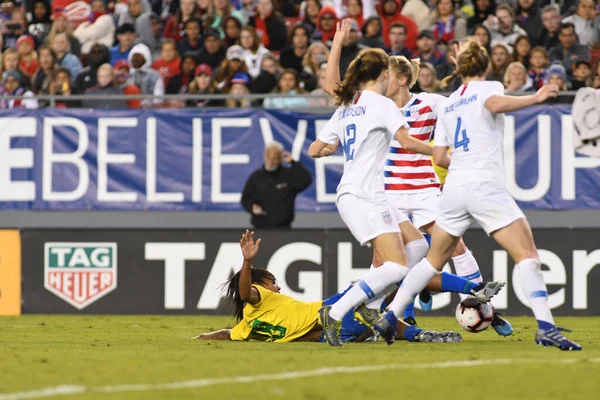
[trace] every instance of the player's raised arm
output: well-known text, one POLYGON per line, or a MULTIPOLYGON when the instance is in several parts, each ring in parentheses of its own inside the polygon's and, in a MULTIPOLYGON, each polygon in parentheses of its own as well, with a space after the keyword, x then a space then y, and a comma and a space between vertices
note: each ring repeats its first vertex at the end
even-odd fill
POLYGON ((326 77, 326 85, 324 89, 327 93, 333 96, 335 87, 341 81, 340 76, 340 67, 339 69, 342 46, 349 35, 351 25, 349 19, 345 19, 342 21, 337 23, 336 28, 336 32, 333 39, 333 42, 327 62, 327 66, 325 75, 326 77))
POLYGON ((256 289, 252 287, 251 271, 252 261, 258 252, 261 241, 261 238, 254 242, 254 232, 250 232, 247 230, 242 235, 240 242, 240 246, 243 254, 244 260, 240 273, 239 286, 239 292, 241 300, 250 304, 257 304, 260 300, 260 295, 256 289))
POLYGON ((426 143, 411 136, 408 131, 405 127, 402 127, 395 132, 395 137, 403 148, 421 154, 428 155, 432 155, 432 148, 426 143))
POLYGON ((493 113, 502 113, 514 111, 533 105, 541 103, 550 97, 556 97, 559 92, 558 86, 554 84, 546 84, 533 95, 520 96, 498 95, 494 95, 488 98, 484 104, 486 109, 493 113))

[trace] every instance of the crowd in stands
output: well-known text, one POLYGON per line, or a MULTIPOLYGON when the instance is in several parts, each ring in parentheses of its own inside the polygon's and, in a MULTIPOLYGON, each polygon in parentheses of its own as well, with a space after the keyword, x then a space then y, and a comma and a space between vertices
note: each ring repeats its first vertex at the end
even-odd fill
POLYGON ((575 90, 587 86, 600 89, 600 6, 597 0, 210 0, 0 0, 1 91, 0 108, 33 108, 49 106, 48 100, 38 100, 37 95, 104 95, 103 99, 61 99, 55 107, 123 108, 158 107, 246 107, 263 105, 270 108, 324 107, 330 104, 322 88, 329 48, 339 20, 351 18, 351 34, 342 51, 340 63, 342 77, 351 62, 363 48, 381 48, 390 54, 421 58, 421 71, 414 91, 453 91, 462 83, 456 76, 445 89, 440 87, 440 80, 454 73, 454 43, 468 36, 474 36, 492 54, 488 79, 501 81, 510 92, 534 91, 547 82, 557 83, 562 90, 575 90), (161 94, 277 94, 259 103, 246 98, 163 100, 161 94), (143 94, 159 96, 149 100, 123 100, 114 94, 143 94), (7 99, 6 96, 24 96, 20 99, 7 99), (315 94, 320 96, 294 96, 298 94, 315 94))

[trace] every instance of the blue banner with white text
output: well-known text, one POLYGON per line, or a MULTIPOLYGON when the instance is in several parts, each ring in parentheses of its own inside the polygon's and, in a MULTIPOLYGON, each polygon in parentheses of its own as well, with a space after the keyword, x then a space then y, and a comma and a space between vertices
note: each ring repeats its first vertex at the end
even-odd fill
MULTIPOLYGON (((262 165, 264 144, 276 139, 312 172, 314 183, 296 199, 297 211, 335 211, 335 190, 343 169, 341 150, 334 156, 314 160, 307 155, 307 148, 330 116, 285 111, 250 109, 233 109, 197 110, 193 109, 123 110, 46 109, 42 110, 8 110, 0 112, 0 209, 76 210, 240 210, 241 190, 251 172, 262 165)), ((572 124, 569 105, 535 106, 506 116, 505 124, 505 159, 508 189, 524 209, 573 209, 600 208, 600 158, 583 155, 579 150, 581 143, 572 124)))

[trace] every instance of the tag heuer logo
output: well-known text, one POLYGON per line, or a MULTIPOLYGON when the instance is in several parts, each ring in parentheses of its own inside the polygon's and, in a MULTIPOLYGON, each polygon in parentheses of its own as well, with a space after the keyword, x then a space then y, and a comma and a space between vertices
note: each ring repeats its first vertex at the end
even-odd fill
POLYGON ((45 255, 44 284, 45 288, 78 309, 82 309, 114 290, 117 286, 117 243, 91 243, 55 242, 53 243, 45 243, 45 255))

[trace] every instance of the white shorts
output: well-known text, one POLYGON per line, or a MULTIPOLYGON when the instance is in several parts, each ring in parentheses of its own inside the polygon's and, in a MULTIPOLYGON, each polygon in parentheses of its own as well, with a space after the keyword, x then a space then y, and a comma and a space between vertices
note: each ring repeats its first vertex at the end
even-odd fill
POLYGON ((475 220, 485 231, 489 235, 495 231, 509 225, 516 220, 525 216, 507 190, 503 187, 486 183, 481 183, 474 186, 465 185, 453 188, 445 187, 441 195, 439 213, 436 219, 436 224, 442 229, 451 235, 460 238, 475 220))
POLYGON ((369 245, 371 240, 385 233, 400 233, 399 224, 407 220, 406 216, 399 212, 384 199, 371 200, 357 197, 355 194, 347 193, 340 196, 337 200, 337 207, 342 219, 356 239, 360 242, 362 246, 369 245))
POLYGON ((439 208, 441 192, 438 189, 414 194, 388 194, 388 200, 392 205, 403 213, 411 217, 414 225, 420 229, 429 224, 435 221, 439 212, 439 208))

